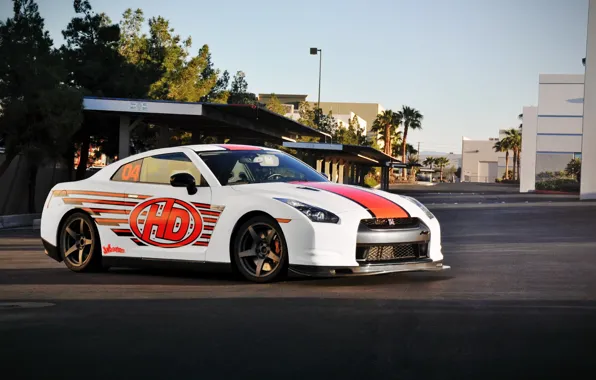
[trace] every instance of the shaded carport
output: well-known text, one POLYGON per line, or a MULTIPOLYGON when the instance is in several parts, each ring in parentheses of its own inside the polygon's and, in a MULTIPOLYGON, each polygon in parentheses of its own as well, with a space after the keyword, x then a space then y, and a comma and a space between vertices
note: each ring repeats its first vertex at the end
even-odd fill
POLYGON ((391 167, 406 167, 403 163, 395 158, 368 146, 351 145, 334 143, 283 142, 284 147, 298 151, 305 162, 314 167, 318 171, 327 175, 331 181, 339 183, 353 184, 363 186, 365 174, 373 167, 381 167, 381 181, 380 186, 382 190, 389 190, 389 176, 391 167))
POLYGON ((329 135, 255 105, 236 105, 145 100, 141 99, 130 99, 85 97, 83 101, 85 114, 90 117, 98 113, 108 116, 109 124, 113 122, 113 126, 119 128, 118 157, 123 158, 130 155, 130 135, 133 129, 142 122, 159 126, 159 136, 158 147, 168 147, 170 136, 169 128, 174 128, 192 133, 192 143, 200 143, 203 136, 216 137, 220 143, 229 138, 229 143, 241 143, 262 145, 266 142, 280 145, 285 141, 293 141, 300 136, 314 137, 325 140, 329 135))

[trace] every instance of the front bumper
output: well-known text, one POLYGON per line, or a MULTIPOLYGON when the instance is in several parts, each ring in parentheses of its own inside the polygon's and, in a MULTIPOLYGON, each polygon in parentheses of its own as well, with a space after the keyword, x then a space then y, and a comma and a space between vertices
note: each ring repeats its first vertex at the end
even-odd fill
POLYGON ((308 276, 317 277, 333 277, 354 276, 373 275, 395 273, 399 272, 440 271, 450 269, 450 266, 444 265, 442 261, 434 261, 430 260, 425 261, 407 262, 384 264, 369 264, 352 267, 333 267, 311 266, 291 266, 290 270, 295 273, 308 276))

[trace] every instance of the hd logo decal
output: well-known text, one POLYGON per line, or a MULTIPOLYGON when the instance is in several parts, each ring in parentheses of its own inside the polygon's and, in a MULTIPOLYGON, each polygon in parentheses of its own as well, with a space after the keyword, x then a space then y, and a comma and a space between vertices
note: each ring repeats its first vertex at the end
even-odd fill
POLYGON ((98 191, 68 190, 54 191, 53 196, 62 198, 64 203, 79 206, 91 215, 99 226, 113 226, 110 230, 120 237, 130 237, 133 242, 140 246, 152 245, 162 248, 175 248, 189 245, 200 246, 208 246, 215 226, 224 207, 202 203, 188 202, 179 199, 163 197, 159 198, 153 198, 149 195, 117 193, 98 191))
POLYGON ((184 201, 170 198, 155 198, 141 203, 134 208, 131 213, 129 219, 129 223, 133 234, 142 242, 155 246, 165 248, 173 248, 182 247, 192 243, 200 237, 203 226, 201 216, 194 206, 184 201))

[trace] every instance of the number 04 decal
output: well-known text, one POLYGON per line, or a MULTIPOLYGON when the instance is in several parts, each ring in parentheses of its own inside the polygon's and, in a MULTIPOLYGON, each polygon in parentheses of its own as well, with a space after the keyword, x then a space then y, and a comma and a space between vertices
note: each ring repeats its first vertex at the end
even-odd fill
POLYGON ((140 174, 141 168, 141 163, 139 162, 134 162, 132 163, 127 164, 123 167, 122 176, 122 180, 127 181, 139 181, 140 174))

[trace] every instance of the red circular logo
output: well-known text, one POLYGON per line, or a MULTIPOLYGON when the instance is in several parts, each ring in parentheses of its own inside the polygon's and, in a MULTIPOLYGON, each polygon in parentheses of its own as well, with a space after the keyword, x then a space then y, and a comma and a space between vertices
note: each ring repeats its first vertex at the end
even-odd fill
POLYGON ((170 198, 156 198, 142 202, 135 207, 130 214, 129 221, 132 232, 137 238, 146 243, 155 246, 165 248, 175 248, 184 246, 192 243, 200 236, 203 224, 199 212, 190 204, 182 200, 170 198))

